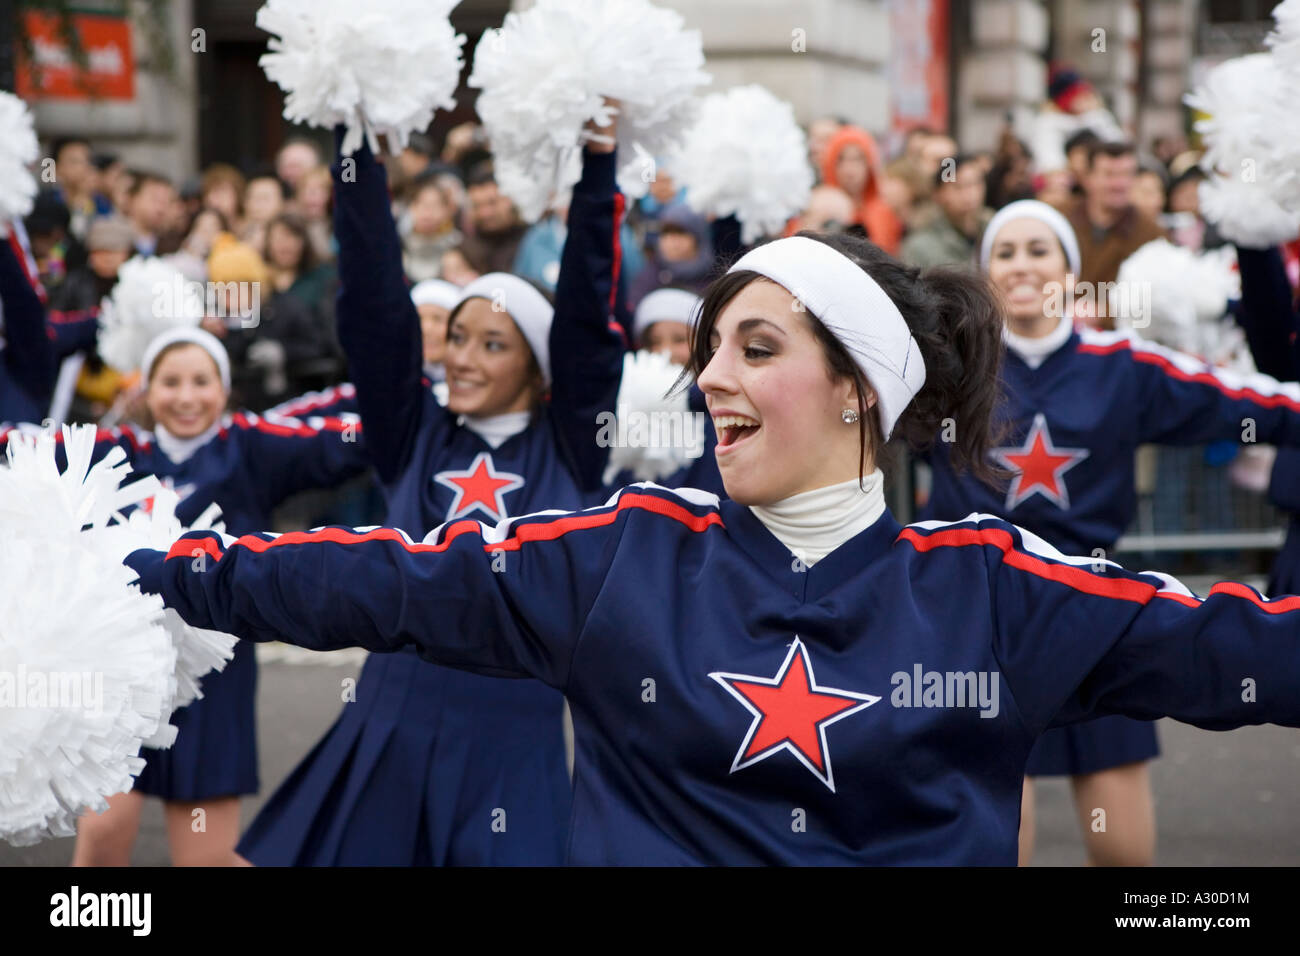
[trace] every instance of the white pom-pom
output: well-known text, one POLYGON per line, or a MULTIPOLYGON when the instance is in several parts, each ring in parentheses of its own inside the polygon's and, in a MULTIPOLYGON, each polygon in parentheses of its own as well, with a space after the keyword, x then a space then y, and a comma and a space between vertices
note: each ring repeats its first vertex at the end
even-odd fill
POLYGON ((1206 114, 1195 125, 1207 148, 1201 164, 1210 175, 1210 184, 1200 190, 1203 217, 1219 226, 1224 235, 1243 244, 1261 245, 1293 238, 1300 230, 1300 178, 1295 170, 1300 161, 1300 120, 1293 105, 1300 94, 1300 72, 1282 66, 1277 54, 1252 54, 1223 62, 1207 73, 1203 84, 1185 98, 1188 105, 1206 114))
MULTIPOLYGON (((180 500, 174 491, 160 487, 147 507, 132 511, 126 519, 109 525, 94 539, 93 544, 107 558, 119 563, 133 551, 141 549, 167 550, 183 534, 189 531, 207 530, 225 532, 219 506, 213 503, 189 526, 183 526, 174 513, 180 500)), ((233 656, 235 638, 229 634, 189 626, 172 608, 166 608, 163 623, 176 648, 177 660, 175 671, 176 685, 173 707, 178 709, 202 697, 200 679, 210 671, 223 669, 233 656)), ((165 746, 161 742, 147 741, 147 746, 165 746)))
POLYGON ((672 160, 673 177, 687 189, 687 202, 698 212, 720 217, 735 214, 742 226, 742 241, 747 245, 766 235, 779 235, 789 219, 807 206, 813 182, 805 135, 796 122, 791 106, 759 85, 748 85, 704 97, 697 121, 688 134, 680 155, 672 160))
POLYGON ((1300 235, 1300 216, 1283 209, 1258 182, 1243 182, 1238 179, 1220 177, 1203 181, 1198 187, 1200 213, 1206 221, 1214 223, 1220 235, 1232 242, 1251 248, 1265 248, 1290 241, 1300 235))
POLYGON ((347 0, 269 0, 257 13, 256 26, 274 35, 259 62, 268 77, 286 92, 284 117, 292 122, 330 128, 341 123, 348 128, 341 150, 348 156, 366 139, 376 153, 378 134, 386 134, 404 147, 411 133, 424 131, 432 122, 435 110, 454 108, 454 95, 464 63, 462 53, 465 36, 454 31, 447 17, 460 0, 366 0, 360 4, 347 0))
POLYGON ((656 481, 667 477, 701 456, 704 440, 702 416, 690 412, 687 388, 676 388, 683 367, 673 363, 665 353, 642 351, 626 354, 617 401, 616 431, 611 442, 605 481, 610 484, 621 470, 629 470, 640 480, 656 481))
POLYGON ((31 213, 38 186, 30 168, 39 156, 39 145, 34 129, 32 116, 25 103, 11 93, 0 91, 0 236, 8 235, 8 224, 31 213))
POLYGON ((75 833, 75 818, 86 809, 104 810, 107 796, 129 790, 142 767, 141 745, 173 741, 176 730, 168 724, 177 693, 177 647, 163 626, 163 601, 134 587, 135 573, 109 553, 120 509, 137 504, 160 490, 156 478, 122 484, 130 470, 119 448, 91 467, 95 428, 63 429, 68 468, 58 473, 53 435, 12 434, 7 449, 9 468, 0 468, 0 837, 17 846, 75 833))
POLYGON ((1300 0, 1285 0, 1274 8, 1273 17, 1276 25, 1274 30, 1266 39, 1267 44, 1283 69, 1292 68, 1300 71, 1300 0))
POLYGON ((1235 250, 1229 247, 1197 254, 1162 238, 1143 244, 1120 265, 1116 282, 1110 291, 1110 308, 1118 327, 1137 331, 1141 336, 1190 354, 1205 356, 1218 336, 1217 323, 1225 315, 1229 300, 1240 297, 1240 279, 1235 270, 1235 250))
POLYGON ((98 352, 109 365, 124 373, 138 369, 149 344, 156 336, 178 325, 198 326, 204 314, 202 286, 188 282, 180 271, 163 259, 135 257, 129 260, 119 269, 117 283, 101 307, 98 352))
POLYGON ((699 31, 684 31, 681 15, 643 0, 541 0, 527 11, 507 14, 502 29, 487 31, 476 48, 469 85, 482 90, 476 104, 493 148, 496 178, 503 191, 513 199, 527 220, 544 212, 553 193, 572 186, 578 180, 578 155, 588 120, 607 126, 612 115, 604 97, 619 100, 617 140, 621 150, 619 185, 628 196, 642 196, 648 188, 650 163, 677 144, 694 115, 694 90, 711 79, 702 69, 704 59, 699 31))

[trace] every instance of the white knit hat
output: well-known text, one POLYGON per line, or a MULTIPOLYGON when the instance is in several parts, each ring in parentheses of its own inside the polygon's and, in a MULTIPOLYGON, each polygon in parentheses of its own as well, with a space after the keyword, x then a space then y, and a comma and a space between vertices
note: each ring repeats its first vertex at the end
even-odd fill
POLYGON ((661 321, 677 322, 693 328, 698 321, 702 301, 701 297, 690 291, 676 288, 661 288, 650 293, 643 298, 636 308, 633 323, 633 339, 638 340, 649 326, 661 321))
POLYGON ((141 368, 146 384, 149 380, 155 363, 161 352, 169 346, 181 343, 197 345, 209 354, 217 365, 223 387, 229 392, 231 385, 230 363, 227 351, 218 338, 205 330, 192 326, 178 326, 156 336, 151 340, 144 353, 141 364, 141 368))
POLYGON ((549 354, 549 335, 554 313, 553 307, 537 289, 519 277, 507 273, 496 272, 483 275, 463 288, 452 314, 465 302, 473 298, 483 298, 507 313, 519 329, 532 351, 548 388, 551 383, 551 368, 549 354))

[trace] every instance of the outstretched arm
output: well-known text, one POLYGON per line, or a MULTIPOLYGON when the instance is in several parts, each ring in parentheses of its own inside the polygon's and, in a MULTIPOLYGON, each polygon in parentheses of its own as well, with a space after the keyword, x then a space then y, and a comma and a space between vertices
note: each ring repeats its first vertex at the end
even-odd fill
POLYGON ((430 661, 494 676, 533 677, 562 689, 568 681, 571 663, 588 615, 605 580, 634 498, 625 494, 602 507, 574 513, 546 512, 510 519, 494 527, 463 519, 437 528, 418 544, 394 528, 360 530, 329 528, 280 535, 252 534, 234 540, 207 531, 185 535, 167 552, 140 550, 127 557, 145 591, 158 593, 192 625, 224 631, 254 641, 279 640, 322 651, 355 645, 374 651, 391 651, 410 644, 430 661))
POLYGON ((1032 534, 998 518, 975 516, 931 533, 905 528, 923 550, 941 547, 982 548, 990 579, 994 625, 994 651, 1027 729, 1035 736, 1047 727, 1115 713, 1146 720, 1166 716, 1209 729, 1224 730, 1247 724, 1274 723, 1300 727, 1300 596, 1266 600, 1252 589, 1236 583, 1217 583, 1202 600, 1174 579, 1156 572, 1134 573, 1101 558, 1065 555, 1032 534))
POLYGON ((345 382, 322 390, 308 392, 265 410, 261 415, 265 418, 301 418, 309 416, 336 417, 346 414, 357 414, 356 391, 354 384, 345 382))
POLYGON ((332 487, 364 471, 369 465, 360 420, 354 415, 297 419, 285 417, 276 419, 243 412, 231 416, 230 424, 246 447, 242 458, 255 472, 257 479, 253 484, 264 496, 267 509, 273 508, 294 493, 308 489, 332 487))
POLYGON ((1300 445, 1300 384, 1279 381, 1263 374, 1243 374, 1211 366, 1192 356, 1135 337, 1102 336, 1103 341, 1084 341, 1079 348, 1081 354, 1109 354, 1112 361, 1127 363, 1136 385, 1133 395, 1141 442, 1183 445, 1223 440, 1252 441, 1283 445, 1300 445))

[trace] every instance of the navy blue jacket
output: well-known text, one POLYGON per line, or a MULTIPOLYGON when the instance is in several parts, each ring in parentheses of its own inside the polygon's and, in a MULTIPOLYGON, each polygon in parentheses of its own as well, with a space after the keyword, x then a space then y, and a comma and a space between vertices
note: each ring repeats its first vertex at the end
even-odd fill
POLYGON ((1218 584, 1201 600, 1171 578, 1062 554, 1028 532, 989 516, 900 527, 889 514, 807 569, 745 507, 704 494, 637 485, 586 512, 527 515, 492 527, 475 521, 450 522, 418 544, 398 530, 329 528, 287 536, 188 534, 168 552, 136 551, 126 562, 192 625, 323 650, 359 645, 380 652, 412 645, 429 661, 486 674, 537 678, 565 693, 573 712, 576 752, 570 862, 585 864, 1015 864, 1023 772, 1031 745, 1048 726, 1115 713, 1148 720, 1165 715, 1212 730, 1266 722, 1300 726, 1300 597, 1269 602, 1242 584, 1218 584))

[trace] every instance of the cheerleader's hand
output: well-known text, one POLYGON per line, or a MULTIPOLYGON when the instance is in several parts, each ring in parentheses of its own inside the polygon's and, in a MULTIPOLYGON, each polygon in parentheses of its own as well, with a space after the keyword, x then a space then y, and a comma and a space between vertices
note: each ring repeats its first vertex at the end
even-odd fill
POLYGON ((605 154, 614 152, 616 147, 617 127, 617 115, 620 105, 617 99, 605 97, 603 103, 611 112, 609 125, 603 126, 599 125, 596 118, 589 120, 584 127, 584 136, 587 150, 593 153, 605 154))

